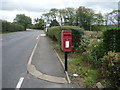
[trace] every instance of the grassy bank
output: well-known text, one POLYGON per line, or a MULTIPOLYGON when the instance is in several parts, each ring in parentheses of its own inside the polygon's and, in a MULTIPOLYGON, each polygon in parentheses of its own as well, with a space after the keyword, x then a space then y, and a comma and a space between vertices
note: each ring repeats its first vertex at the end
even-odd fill
MULTIPOLYGON (((79 53, 74 53, 72 52, 68 54, 68 73, 72 83, 80 85, 81 87, 85 87, 94 88, 96 87, 96 84, 99 80, 99 76, 98 72, 99 74, 98 70, 94 69, 89 63, 90 62, 86 62, 88 61, 84 59, 89 59, 85 56, 87 55, 83 55, 79 53), (74 76, 74 74, 76 74, 79 76, 74 76)), ((53 41, 52 42, 50 38, 48 38, 51 42, 54 48, 62 59, 64 63, 64 52, 61 51, 61 47, 57 42, 53 41)), ((87 34, 86 35, 87 37, 87 34)))
POLYGON ((86 57, 81 55, 75 55, 75 57, 73 59, 69 60, 68 67, 69 68, 68 71, 70 77, 73 83, 78 84, 83 87, 95 88, 96 86, 97 81, 98 83, 99 76, 98 71, 96 69, 92 68, 90 64, 83 59, 86 59, 86 57), (79 76, 75 76, 75 74, 77 75, 79 76))
MULTIPOLYGON (((119 70, 120 66, 117 64, 119 64, 120 56, 117 52, 113 52, 111 51, 105 54, 105 52, 103 48, 103 32, 89 31, 84 31, 84 35, 83 35, 79 46, 72 52, 68 54, 68 73, 70 78, 72 82, 73 83, 77 84, 83 87, 91 88, 95 88, 97 83, 102 84, 103 87, 108 88, 118 88, 119 86, 119 70), (112 74, 112 78, 111 76, 112 74)), ((59 43, 56 41, 51 41, 53 46, 56 50, 64 62, 64 52, 61 51, 61 47, 59 43)), ((119 51, 119 48, 118 49, 119 51)))

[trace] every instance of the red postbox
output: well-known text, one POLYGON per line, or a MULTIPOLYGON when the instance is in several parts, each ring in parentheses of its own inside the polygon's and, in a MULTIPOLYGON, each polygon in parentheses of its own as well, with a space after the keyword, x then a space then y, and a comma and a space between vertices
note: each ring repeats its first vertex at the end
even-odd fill
POLYGON ((63 30, 61 34, 61 47, 64 52, 71 52, 72 50, 72 31, 69 30, 68 32, 68 30, 66 31, 63 30))

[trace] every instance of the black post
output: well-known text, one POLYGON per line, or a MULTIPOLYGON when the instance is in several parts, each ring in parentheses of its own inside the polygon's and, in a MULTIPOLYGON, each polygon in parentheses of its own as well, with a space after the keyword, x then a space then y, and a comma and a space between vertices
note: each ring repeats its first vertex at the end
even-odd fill
POLYGON ((67 71, 67 52, 65 52, 65 71, 67 71))

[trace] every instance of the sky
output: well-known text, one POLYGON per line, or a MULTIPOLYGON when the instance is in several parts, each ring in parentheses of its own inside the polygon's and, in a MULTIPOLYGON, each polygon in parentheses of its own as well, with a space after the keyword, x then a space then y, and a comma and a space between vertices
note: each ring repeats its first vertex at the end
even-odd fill
POLYGON ((80 6, 85 6, 85 7, 93 9, 96 13, 101 12, 103 14, 108 13, 106 12, 111 12, 111 11, 116 9, 117 11, 118 7, 118 1, 120 0, 0 0, 0 19, 10 21, 8 22, 13 22, 13 20, 16 16, 16 14, 26 14, 24 15, 31 17, 33 21, 35 17, 36 18, 40 18, 42 14, 47 12, 52 8, 62 9, 65 8, 70 7, 74 8, 78 8, 80 6))

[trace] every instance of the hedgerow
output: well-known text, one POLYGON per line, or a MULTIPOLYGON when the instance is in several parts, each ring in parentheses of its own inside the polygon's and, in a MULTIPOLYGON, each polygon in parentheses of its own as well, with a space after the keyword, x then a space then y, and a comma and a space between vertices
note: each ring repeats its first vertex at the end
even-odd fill
POLYGON ((64 30, 72 30, 72 43, 73 51, 75 51, 80 44, 83 32, 83 29, 80 28, 75 26, 54 26, 56 27, 52 27, 48 29, 47 35, 51 38, 53 39, 51 40, 57 41, 60 45, 61 43, 61 31, 64 30))
POLYGON ((101 61, 100 58, 104 58, 102 57, 108 53, 108 51, 113 51, 120 52, 120 28, 109 28, 103 31, 103 35, 102 36, 100 40, 99 38, 100 42, 95 42, 99 40, 98 39, 94 40, 95 41, 90 42, 89 47, 89 49, 87 49, 88 53, 89 58, 88 56, 90 62, 94 65, 92 66, 100 66, 101 65, 101 61))
POLYGON ((2 32, 10 32, 23 31, 25 30, 23 26, 18 24, 12 23, 5 21, 1 20, 2 24, 2 32))
POLYGON ((106 52, 111 51, 113 51, 120 52, 120 28, 110 28, 104 31, 103 32, 103 43, 104 49, 106 52))
POLYGON ((111 81, 112 85, 111 87, 118 87, 119 86, 120 88, 120 82, 119 84, 120 80, 120 53, 116 53, 116 52, 109 51, 107 55, 106 55, 101 59, 102 63, 101 71, 103 78, 108 78, 109 81, 111 81))

